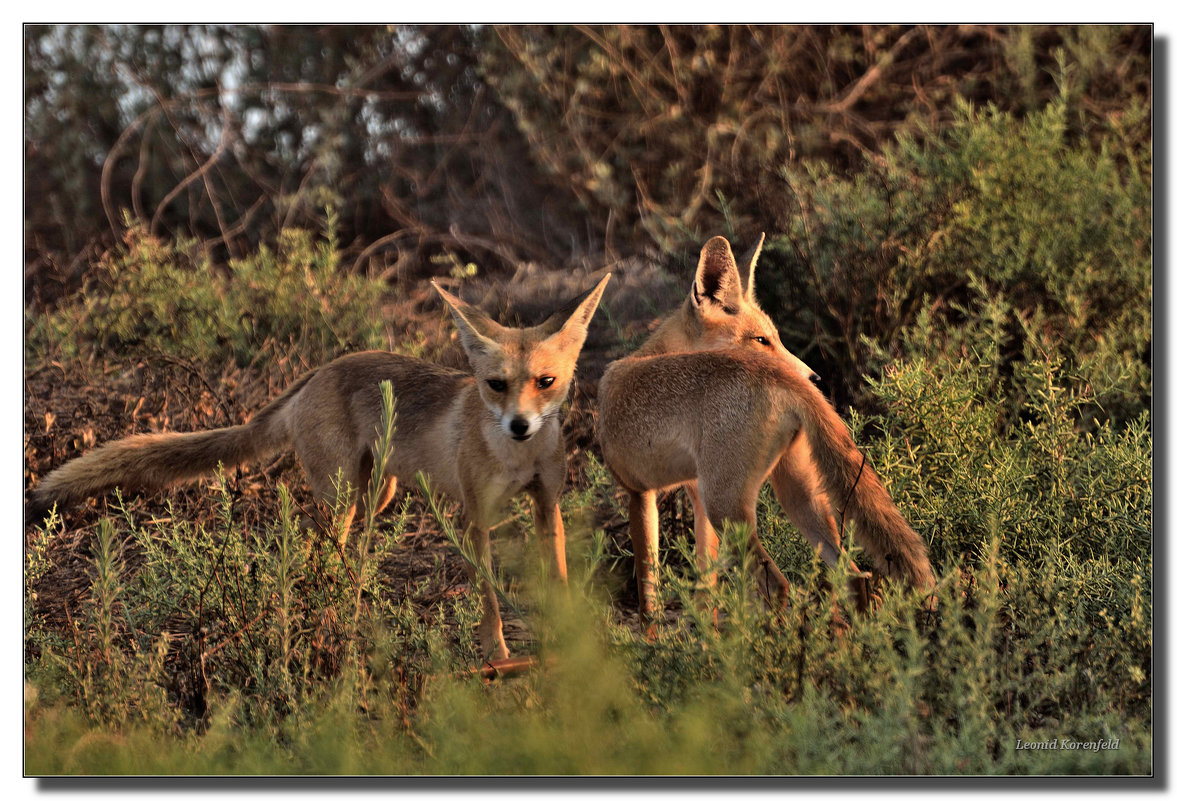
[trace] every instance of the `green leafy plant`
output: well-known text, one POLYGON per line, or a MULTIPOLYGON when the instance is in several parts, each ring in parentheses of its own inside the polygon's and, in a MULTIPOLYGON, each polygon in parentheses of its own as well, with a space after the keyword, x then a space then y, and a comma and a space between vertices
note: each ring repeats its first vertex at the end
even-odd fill
POLYGON ((1001 356, 1006 363, 1020 359, 1025 341, 1041 340, 1056 351, 1070 371, 1081 358, 1089 361, 1093 393, 1106 412, 1122 419, 1134 417, 1150 398, 1151 214, 1151 166, 1148 145, 1111 135, 1098 150, 1072 130, 1066 96, 1021 119, 1006 113, 959 104, 954 123, 937 136, 901 137, 871 167, 847 177, 818 164, 785 171, 801 213, 779 222, 785 233, 768 241, 758 271, 757 291, 765 308, 781 322, 787 345, 819 370, 829 374, 840 397, 861 398, 863 387, 855 376, 875 374, 886 360, 899 355, 901 334, 924 313, 944 314, 949 327, 966 324, 977 300, 998 294, 1034 324, 1011 328, 1001 356))
POLYGON ((319 241, 307 231, 283 230, 274 249, 263 245, 255 253, 219 268, 186 243, 170 243, 150 236, 140 227, 129 222, 122 247, 107 257, 93 287, 45 317, 32 322, 27 344, 33 353, 55 346, 70 354, 88 348, 107 349, 120 353, 171 354, 200 362, 233 360, 242 365, 267 362, 277 347, 296 348, 302 358, 316 362, 336 356, 340 350, 379 347, 384 340, 380 310, 381 284, 351 273, 341 269, 333 209, 328 207, 326 236, 319 241))

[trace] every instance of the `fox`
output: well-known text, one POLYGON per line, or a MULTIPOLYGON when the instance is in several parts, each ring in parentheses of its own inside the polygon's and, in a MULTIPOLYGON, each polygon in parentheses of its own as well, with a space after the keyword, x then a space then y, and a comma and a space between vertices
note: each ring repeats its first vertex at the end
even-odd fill
POLYGON ((366 351, 343 356, 305 374, 244 424, 200 432, 139 434, 104 445, 51 471, 31 492, 28 507, 32 519, 40 521, 47 512, 111 490, 150 491, 194 480, 222 466, 231 467, 293 447, 318 502, 345 507, 342 528, 345 537, 373 473, 373 447, 382 417, 380 382, 390 381, 398 404, 392 447, 372 511, 376 515, 391 501, 399 482, 423 472, 440 491, 462 503, 464 552, 478 563, 466 562, 467 575, 480 595, 484 613, 478 627, 479 644, 488 661, 508 658, 497 598, 491 584, 489 530, 501 520, 508 501, 522 492, 530 496, 541 553, 553 576, 566 583, 565 534, 559 505, 567 470, 560 416, 590 324, 611 274, 606 274, 593 288, 536 326, 523 328, 502 326, 478 309, 432 283, 450 313, 471 369, 468 373, 392 352, 366 351), (356 491, 341 499, 339 495, 348 486, 356 491))
MULTIPOLYGON (((684 487, 694 511, 695 561, 705 585, 714 586, 719 535, 725 523, 744 523, 749 535, 746 558, 763 571, 756 581, 772 603, 787 604, 789 584, 756 534, 756 504, 760 489, 769 480, 783 511, 829 566, 835 564, 841 552, 841 534, 834 517, 855 521, 857 539, 882 575, 903 578, 920 591, 930 591, 936 583, 923 540, 907 523, 828 400, 813 384, 817 374, 783 346, 777 328, 754 299, 754 275, 764 240, 764 234, 739 266, 725 237, 712 237, 701 250, 696 273, 685 301, 658 326, 639 349, 607 366, 598 388, 598 437, 605 463, 629 497, 629 531, 638 587, 639 617, 651 637, 659 548, 657 492, 684 487)), ((863 579, 871 575, 850 562, 851 575, 863 579)), ((859 609, 867 605, 861 580, 857 587, 859 609)))

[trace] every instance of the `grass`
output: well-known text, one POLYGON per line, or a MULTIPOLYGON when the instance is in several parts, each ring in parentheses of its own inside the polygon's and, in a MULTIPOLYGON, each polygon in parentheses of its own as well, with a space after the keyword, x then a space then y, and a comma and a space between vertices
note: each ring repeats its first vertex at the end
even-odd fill
MULTIPOLYGON (((66 701, 51 702, 34 689, 26 699, 27 771, 39 775, 86 773, 565 774, 872 774, 1147 773, 1151 758, 1151 729, 1137 716, 1145 681, 1124 693, 1099 660, 1081 655, 1148 635, 1146 603, 1138 585, 1135 623, 1126 630, 1086 633, 1080 609, 1061 576, 1036 576, 1008 565, 995 545, 980 573, 947 571, 937 615, 924 618, 901 593, 887 593, 880 611, 840 633, 832 623, 832 597, 795 587, 796 604, 777 618, 754 605, 738 574, 729 575, 717 595, 723 623, 710 629, 703 615, 686 614, 650 644, 614 624, 605 603, 582 594, 583 582, 574 580, 570 597, 531 588, 527 594, 542 667, 522 679, 486 686, 466 676, 469 663, 450 646, 427 637, 391 659, 373 648, 330 678, 308 683, 308 692, 281 715, 260 714, 265 700, 231 689, 215 695, 201 721, 184 723, 154 713, 126 682, 102 689, 109 707, 96 715, 66 701), (1053 738, 1074 740, 1119 739, 1115 751, 1018 751, 1015 744, 1053 738), (121 709, 120 723, 108 714, 121 709)), ((692 605, 689 576, 668 584, 686 609, 692 605)), ((272 678, 290 675, 280 664, 269 663, 272 678)))

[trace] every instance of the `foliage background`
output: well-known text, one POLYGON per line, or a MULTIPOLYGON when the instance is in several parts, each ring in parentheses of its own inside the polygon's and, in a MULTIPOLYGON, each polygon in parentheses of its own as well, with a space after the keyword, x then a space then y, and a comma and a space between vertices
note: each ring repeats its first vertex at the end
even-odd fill
POLYGON ((1147 26, 121 26, 25 26, 25 484, 96 443, 143 430, 191 429, 238 423, 301 372, 349 350, 381 346, 459 366, 463 362, 427 281, 437 276, 508 321, 532 322, 608 268, 616 274, 587 346, 564 426, 570 452, 569 516, 579 613, 538 595, 511 531, 530 527, 525 508, 496 540, 513 649, 556 656, 554 671, 488 690, 448 681, 477 661, 468 637, 473 610, 446 521, 415 491, 371 538, 372 549, 333 562, 327 539, 290 551, 290 509, 311 503, 292 457, 225 475, 218 499, 195 487, 152 498, 99 499, 42 529, 26 521, 26 733, 31 771, 388 772, 883 772, 888 773, 1149 772, 1151 761, 1151 325, 1152 278, 1151 31, 1147 26), (815 368, 945 577, 940 611, 927 617, 887 587, 878 613, 829 638, 837 597, 767 493, 759 527, 801 600, 772 621, 732 573, 719 602, 728 622, 711 634, 694 619, 689 558, 669 544, 686 542, 690 516, 673 495, 660 502, 668 541, 665 638, 652 644, 633 639, 633 589, 624 519, 593 442, 595 384, 605 363, 629 351, 682 295, 702 241, 719 232, 741 247, 768 232, 756 289, 788 346, 815 368), (1122 751, 1030 759, 1008 749, 1012 739, 1095 732, 1122 737, 1122 751), (365 757, 348 745, 377 735, 388 747, 365 757), (586 747, 627 726, 633 735, 602 749, 586 747), (502 741, 488 749, 475 734, 493 724, 502 741), (144 740, 167 742, 149 757, 134 756, 144 740))

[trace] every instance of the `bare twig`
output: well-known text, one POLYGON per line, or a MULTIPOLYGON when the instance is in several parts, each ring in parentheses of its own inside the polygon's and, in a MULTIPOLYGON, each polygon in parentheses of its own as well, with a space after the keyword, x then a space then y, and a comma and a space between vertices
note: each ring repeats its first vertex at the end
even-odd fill
POLYGON ((843 92, 839 99, 817 106, 820 110, 833 114, 845 112, 858 101, 867 90, 881 79, 885 73, 893 64, 895 56, 914 38, 920 33, 921 28, 915 27, 905 32, 888 50, 886 54, 878 59, 862 76, 843 92))
POLYGON ((173 200, 187 187, 195 181, 204 177, 207 173, 226 153, 231 137, 231 129, 226 116, 222 128, 222 135, 217 147, 207 160, 184 178, 161 200, 157 207, 148 229, 153 236, 157 233, 159 222, 163 213, 173 200))

